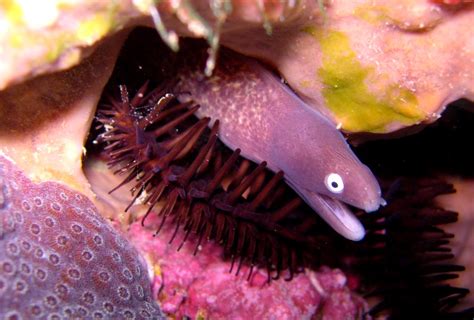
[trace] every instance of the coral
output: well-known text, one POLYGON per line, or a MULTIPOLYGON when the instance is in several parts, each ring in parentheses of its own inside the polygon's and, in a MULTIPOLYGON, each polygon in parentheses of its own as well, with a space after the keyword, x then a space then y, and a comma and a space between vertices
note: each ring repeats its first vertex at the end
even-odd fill
POLYGON ((51 182, 34 184, 6 158, 1 154, 0 159, 0 274, 0 315, 6 319, 29 319, 37 317, 52 319, 92 317, 96 318, 119 317, 141 319, 161 317, 161 311, 151 295, 150 284, 147 271, 140 260, 137 252, 125 238, 111 227, 98 213, 92 203, 84 196, 57 183, 51 182))
POLYGON ((350 282, 340 270, 325 268, 315 271, 307 270, 303 273, 298 274, 290 281, 285 281, 283 277, 268 284, 266 270, 255 269, 249 281, 247 275, 251 266, 247 264, 243 265, 238 275, 229 272, 232 262, 224 257, 224 249, 219 245, 211 241, 202 241, 197 255, 193 255, 199 237, 191 234, 181 250, 177 251, 178 244, 183 240, 185 233, 179 232, 174 243, 169 246, 168 241, 173 235, 175 227, 171 221, 165 223, 159 236, 153 237, 154 227, 160 223, 159 217, 151 216, 146 226, 142 227, 139 220, 132 224, 130 230, 131 241, 145 256, 155 271, 154 289, 157 293, 163 311, 179 319, 186 316, 195 319, 201 316, 206 319, 305 319, 324 317, 331 319, 356 319, 368 309, 366 302, 354 292, 350 282))

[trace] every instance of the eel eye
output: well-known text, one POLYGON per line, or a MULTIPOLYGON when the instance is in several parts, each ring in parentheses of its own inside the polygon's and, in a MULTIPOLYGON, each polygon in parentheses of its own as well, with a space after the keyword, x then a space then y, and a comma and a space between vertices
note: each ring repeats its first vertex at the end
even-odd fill
POLYGON ((343 192, 344 188, 344 183, 340 175, 339 175, 335 173, 331 173, 326 176, 325 180, 325 184, 327 188, 330 192, 339 194, 339 193, 343 192))

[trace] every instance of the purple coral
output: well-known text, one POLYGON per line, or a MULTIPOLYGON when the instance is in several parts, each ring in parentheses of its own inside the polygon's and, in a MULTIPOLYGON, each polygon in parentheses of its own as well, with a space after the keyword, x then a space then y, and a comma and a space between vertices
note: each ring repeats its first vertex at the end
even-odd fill
POLYGON ((0 319, 15 319, 112 318, 155 319, 163 317, 159 308, 152 297, 147 271, 139 260, 137 251, 98 214, 93 204, 84 196, 57 183, 51 182, 36 184, 32 182, 9 161, 0 154, 0 319))

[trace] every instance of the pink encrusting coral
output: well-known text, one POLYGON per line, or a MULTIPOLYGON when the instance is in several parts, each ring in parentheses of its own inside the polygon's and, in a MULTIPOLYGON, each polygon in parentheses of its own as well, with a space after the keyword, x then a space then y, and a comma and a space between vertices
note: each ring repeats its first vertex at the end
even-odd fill
MULTIPOLYGON (((143 252, 150 264, 154 265, 155 275, 153 290, 158 296, 163 312, 178 318, 186 316, 191 318, 222 319, 309 319, 319 316, 328 319, 348 319, 357 318, 367 307, 363 299, 351 292, 346 276, 340 270, 324 268, 317 272, 309 270, 294 277, 292 281, 284 281, 285 273, 277 280, 267 281, 266 270, 254 270, 250 279, 247 280, 250 266, 246 265, 241 266, 237 276, 238 262, 233 265, 230 260, 222 259, 223 249, 217 244, 205 241, 199 246, 197 256, 193 255, 198 240, 190 236, 178 253, 177 249, 184 239, 184 232, 179 232, 170 246, 168 242, 174 233, 175 225, 167 224, 160 232, 159 236, 155 237, 148 227, 142 227, 139 221, 131 225, 129 233, 131 240, 139 251, 143 252)), ((150 225, 154 218, 150 217, 146 225, 150 225)))
POLYGON ((29 180, 15 165, 0 154, 0 319, 91 319, 110 318, 157 319, 163 317, 159 308, 151 295, 151 288, 147 271, 140 260, 137 251, 99 215, 94 205, 84 196, 60 184, 53 182, 36 184, 29 180))

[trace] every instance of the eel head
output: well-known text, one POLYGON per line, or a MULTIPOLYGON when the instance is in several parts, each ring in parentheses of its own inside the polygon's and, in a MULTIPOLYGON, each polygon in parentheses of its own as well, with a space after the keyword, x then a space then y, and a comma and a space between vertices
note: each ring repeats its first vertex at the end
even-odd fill
MULTIPOLYGON (((368 212, 373 212, 386 203, 381 196, 380 187, 376 179, 368 167, 361 163, 351 150, 341 133, 335 129, 333 124, 319 119, 317 127, 311 123, 315 120, 303 121, 312 117, 320 117, 312 111, 296 122, 300 130, 280 132, 274 136, 275 152, 272 156, 278 164, 279 168, 285 171, 286 179, 295 191, 336 231, 350 240, 361 240, 365 234, 364 228, 347 205, 353 206, 368 212), (286 144, 291 141, 305 141, 296 147, 281 146, 277 144, 286 144), (279 152, 283 150, 291 150, 291 152, 279 152)), ((290 126, 289 122, 286 127, 290 126)))

